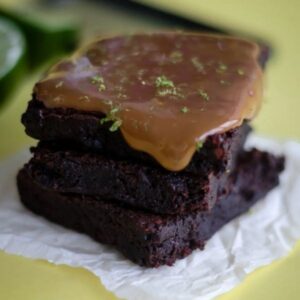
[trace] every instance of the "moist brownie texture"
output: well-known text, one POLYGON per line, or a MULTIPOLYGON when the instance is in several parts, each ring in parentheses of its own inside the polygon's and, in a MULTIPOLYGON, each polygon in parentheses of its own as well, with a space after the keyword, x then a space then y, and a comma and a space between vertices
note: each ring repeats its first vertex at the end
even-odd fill
MULTIPOLYGON (((98 113, 89 113, 77 111, 73 109, 66 109, 62 108, 48 109, 39 100, 33 100, 29 102, 27 110, 22 117, 22 121, 26 129, 26 133, 30 136, 42 141, 53 142, 60 145, 67 145, 67 148, 71 148, 80 149, 87 152, 96 152, 112 158, 140 162, 145 164, 154 165, 158 168, 165 170, 148 154, 135 150, 128 145, 124 139, 120 131, 111 132, 107 129, 111 126, 111 123, 100 124, 100 119, 104 116, 98 113)), ((236 156, 243 146, 247 136, 251 129, 245 121, 244 124, 238 127, 221 134, 215 134, 208 137, 199 152, 196 152, 189 165, 182 171, 197 174, 202 174, 212 169, 218 172, 233 168, 236 156)))
POLYGON ((100 242, 114 246, 126 257, 141 266, 152 267, 171 265, 178 259, 185 257, 195 249, 203 249, 206 241, 223 225, 246 211, 278 184, 280 174, 284 165, 284 158, 254 149, 248 152, 244 150, 244 143, 251 129, 249 123, 260 108, 262 89, 262 72, 269 55, 269 48, 238 38, 174 32, 117 36, 93 42, 51 68, 34 87, 32 99, 22 117, 27 135, 39 140, 38 146, 32 149, 33 156, 18 174, 17 181, 21 201, 31 210, 60 225, 85 233, 100 242))
POLYGON ((96 199, 104 199, 124 203, 136 208, 142 208, 149 211, 164 214, 171 214, 180 213, 197 209, 207 210, 212 208, 216 200, 218 189, 226 185, 229 176, 229 172, 215 172, 208 168, 203 174, 193 175, 181 172, 172 172, 159 168, 138 163, 111 159, 106 158, 102 155, 71 150, 67 150, 44 145, 38 147, 33 149, 34 155, 25 168, 32 178, 46 189, 65 193, 84 194, 88 196, 92 196, 96 199))
POLYGON ((240 155, 235 171, 230 175, 230 179, 224 190, 219 192, 219 199, 211 211, 205 212, 199 210, 183 214, 171 215, 160 215, 147 212, 109 201, 97 199, 91 196, 62 193, 48 189, 33 179, 26 168, 20 171, 17 179, 21 200, 30 210, 66 227, 71 228, 89 235, 99 242, 113 245, 126 257, 138 264, 149 267, 157 267, 164 264, 171 265, 178 259, 187 256, 193 250, 197 248, 203 249, 205 242, 221 227, 235 217, 246 211, 269 191, 279 183, 278 175, 283 169, 283 158, 277 158, 270 154, 256 150, 245 152, 240 155))

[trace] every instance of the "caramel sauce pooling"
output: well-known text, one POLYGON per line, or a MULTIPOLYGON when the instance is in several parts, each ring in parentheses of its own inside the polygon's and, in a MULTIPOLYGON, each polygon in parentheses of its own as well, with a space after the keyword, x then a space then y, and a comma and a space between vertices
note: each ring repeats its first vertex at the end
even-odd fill
POLYGON ((259 109, 262 96, 262 71, 258 63, 259 47, 254 43, 237 38, 218 35, 183 33, 170 33, 140 34, 129 36, 122 36, 98 40, 81 49, 68 59, 61 61, 49 70, 43 79, 36 84, 34 91, 36 98, 49 108, 72 108, 77 110, 103 113, 107 115, 106 119, 99 120, 99 124, 112 121, 111 131, 120 130, 128 144, 133 148, 148 153, 168 170, 177 171, 184 169, 189 163, 194 153, 208 135, 224 132, 240 125, 246 119, 252 119, 259 109))

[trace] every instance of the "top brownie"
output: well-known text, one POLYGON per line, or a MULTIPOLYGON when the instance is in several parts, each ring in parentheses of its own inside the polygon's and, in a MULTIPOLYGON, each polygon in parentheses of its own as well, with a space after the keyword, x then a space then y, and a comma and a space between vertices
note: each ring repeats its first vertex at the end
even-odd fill
MULTIPOLYGON (((141 162, 144 164, 161 168, 159 164, 149 155, 143 152, 135 150, 128 145, 119 131, 113 132, 109 131, 109 124, 100 124, 99 120, 103 115, 81 112, 71 109, 65 109, 59 108, 49 109, 44 106, 42 102, 35 100, 29 102, 27 111, 22 115, 22 121, 26 128, 26 133, 32 137, 42 141, 53 142, 65 149, 75 149, 102 154, 110 158, 135 162, 141 162)), ((242 149, 251 128, 247 122, 242 125, 223 133, 211 135, 206 140, 202 148, 194 154, 193 158, 183 172, 195 174, 203 174, 213 171, 216 173, 234 169, 235 158, 242 149)))
POLYGON ((232 166, 235 157, 242 147, 250 128, 245 121, 251 120, 259 109, 262 91, 262 69, 267 59, 267 51, 254 43, 239 38, 217 35, 171 32, 166 33, 140 34, 129 36, 105 38, 97 41, 81 49, 71 57, 62 61, 50 69, 42 80, 36 84, 32 100, 22 118, 28 134, 43 141, 67 144, 73 147, 101 153, 116 158, 141 161, 148 164, 155 164, 172 171, 200 172, 204 170, 203 165, 208 164, 218 171, 224 171, 232 166))

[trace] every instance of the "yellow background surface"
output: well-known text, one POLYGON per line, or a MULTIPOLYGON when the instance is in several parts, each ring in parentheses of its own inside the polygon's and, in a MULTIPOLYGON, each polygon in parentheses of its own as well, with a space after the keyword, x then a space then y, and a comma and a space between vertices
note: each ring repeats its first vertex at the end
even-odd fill
MULTIPOLYGON (((184 0, 143 0, 142 2, 166 9, 196 20, 202 20, 239 31, 260 36, 270 42, 275 50, 272 60, 268 67, 266 79, 266 93, 261 113, 255 121, 255 127, 258 133, 278 138, 291 138, 300 140, 300 121, 298 116, 300 111, 300 39, 299 35, 300 21, 300 1, 294 0, 285 1, 281 0, 250 0, 184 0)), ((0 252, 0 299, 11 300, 77 300, 116 299, 113 295, 106 291, 96 277, 82 269, 76 269, 65 266, 57 266, 41 261, 34 261, 0 252)), ((225 295, 220 297, 221 300, 247 299, 285 299, 296 300, 300 299, 300 243, 289 256, 269 266, 264 267, 248 276, 245 281, 232 291, 225 295)), ((34 142, 25 135, 19 120, 21 113, 25 110, 26 102, 30 97, 32 86, 41 74, 37 73, 29 75, 11 97, 11 102, 4 111, 0 112, 0 157, 4 158, 20 149, 34 142)))

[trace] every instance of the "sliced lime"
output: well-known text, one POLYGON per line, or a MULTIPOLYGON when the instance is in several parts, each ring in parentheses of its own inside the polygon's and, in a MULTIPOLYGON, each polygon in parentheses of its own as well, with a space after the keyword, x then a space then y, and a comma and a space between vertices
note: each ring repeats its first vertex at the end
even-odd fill
POLYGON ((29 62, 32 67, 36 67, 54 57, 56 57, 73 49, 76 45, 79 38, 79 31, 78 27, 74 22, 54 19, 55 17, 46 17, 46 15, 41 13, 37 13, 32 10, 22 8, 14 9, 15 10, 0 8, 0 16, 3 16, 15 22, 23 32, 27 41, 29 62))
POLYGON ((20 30, 15 24, 4 18, 0 18, 0 105, 2 105, 9 92, 13 91, 13 88, 25 71, 25 53, 26 45, 25 40, 20 30))

